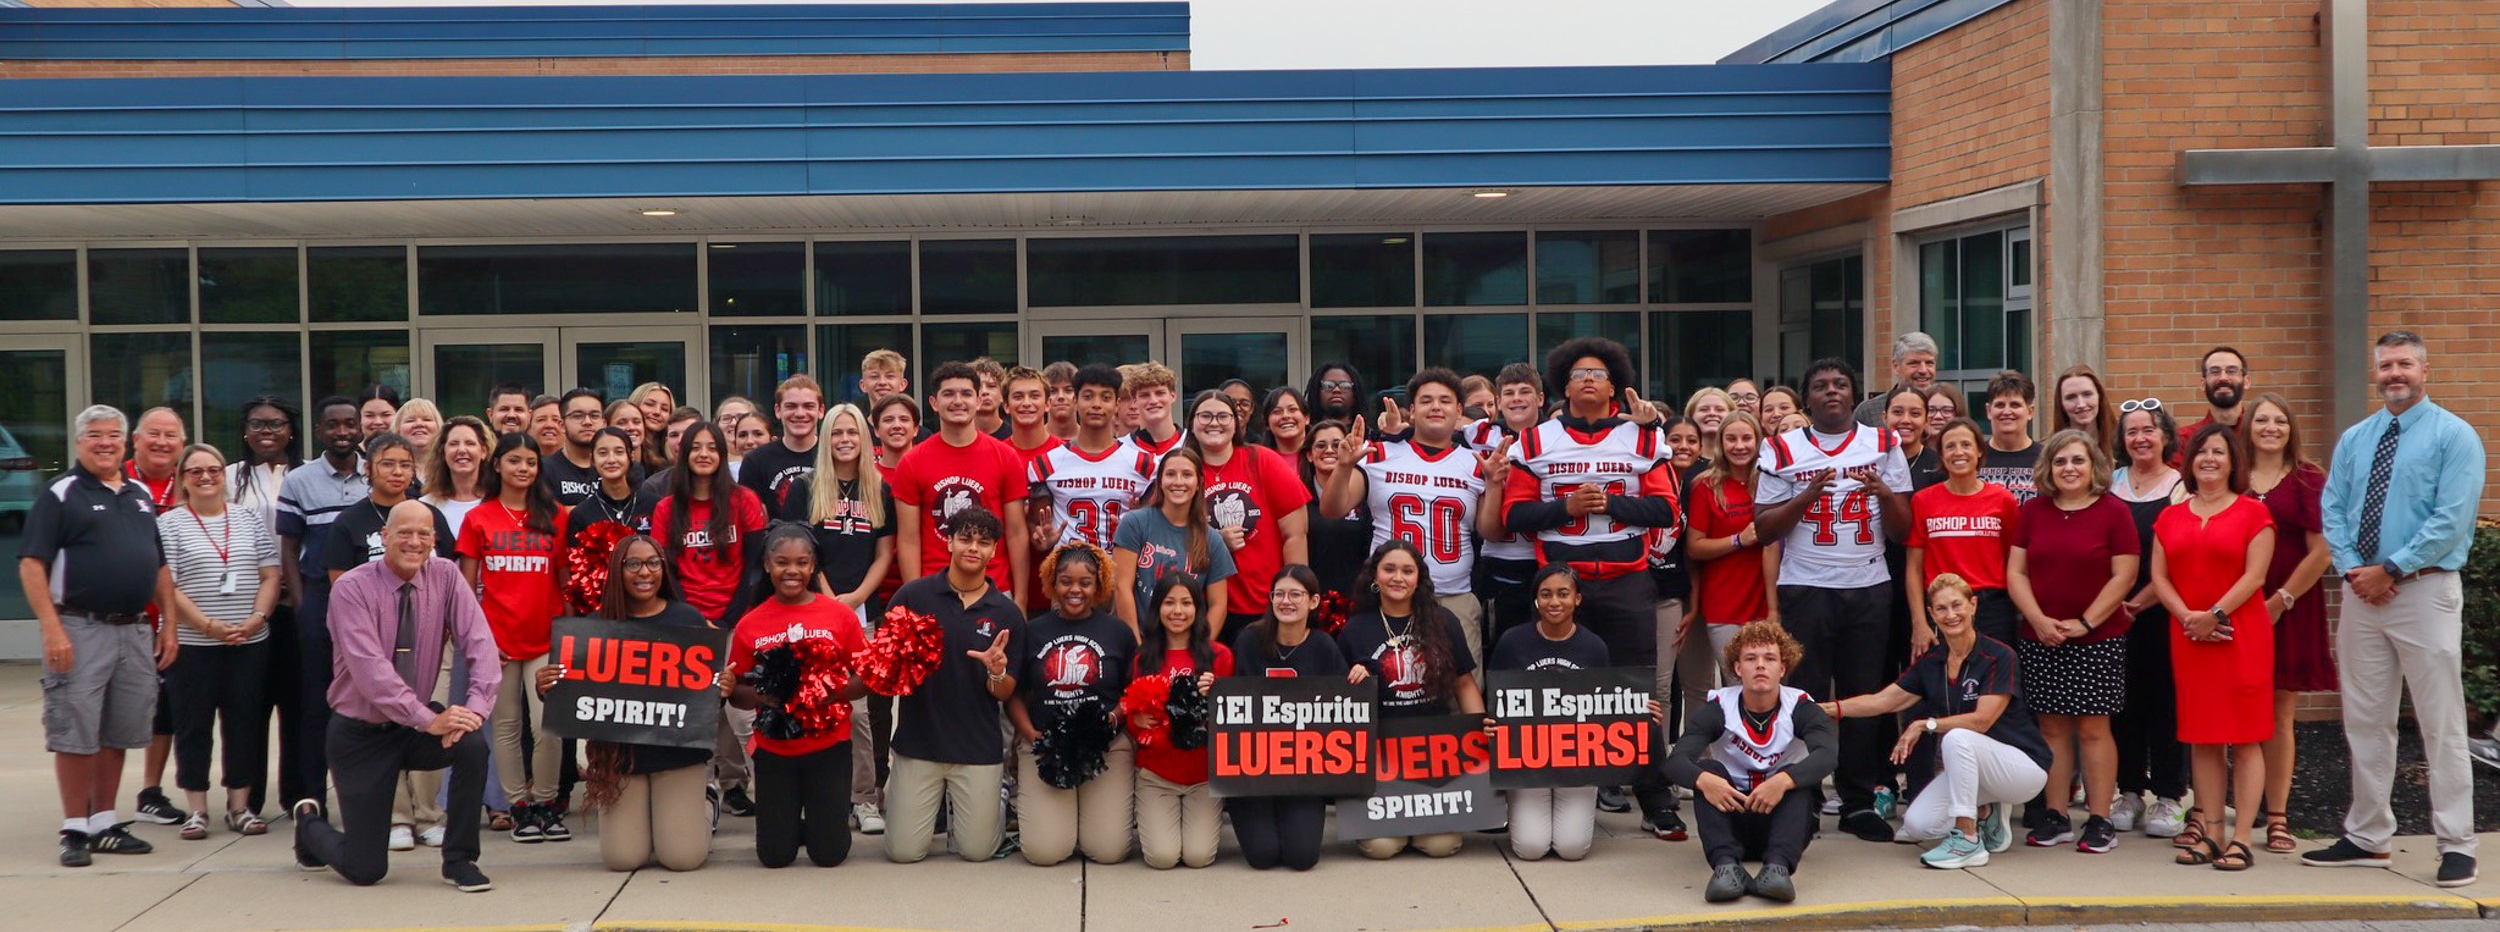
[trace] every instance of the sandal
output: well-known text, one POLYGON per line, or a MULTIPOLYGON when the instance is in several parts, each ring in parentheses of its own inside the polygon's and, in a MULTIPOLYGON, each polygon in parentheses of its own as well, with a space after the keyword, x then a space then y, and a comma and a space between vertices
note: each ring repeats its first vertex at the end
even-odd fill
POLYGON ((178 835, 182 840, 203 840, 208 837, 209 831, 205 811, 191 812, 181 824, 178 835))
POLYGON ((2286 812, 2278 811, 2265 814, 2266 822, 2266 835, 2265 848, 2272 853, 2290 853, 2298 850, 2298 841, 2288 827, 2288 817, 2286 812))
POLYGON ((2209 838, 2199 838, 2199 846, 2182 849, 2174 858, 2174 864, 2186 866, 2197 866, 2213 864, 2224 854, 2224 849, 2209 838))
POLYGON ((2171 839, 2173 846, 2184 849, 2197 848, 2205 840, 2201 810, 2189 810, 2182 831, 2171 839))
POLYGON ((2253 854, 2244 842, 2233 841, 2212 858, 2211 863, 2214 868, 2221 871, 2232 872, 2245 871, 2254 865, 2253 854))
POLYGON ((225 822, 228 829, 238 834, 247 836, 264 835, 268 830, 268 822, 256 813, 244 810, 227 812, 225 822))
POLYGON ((514 827, 514 818, 510 813, 490 811, 486 824, 487 830, 494 832, 508 832, 514 827))

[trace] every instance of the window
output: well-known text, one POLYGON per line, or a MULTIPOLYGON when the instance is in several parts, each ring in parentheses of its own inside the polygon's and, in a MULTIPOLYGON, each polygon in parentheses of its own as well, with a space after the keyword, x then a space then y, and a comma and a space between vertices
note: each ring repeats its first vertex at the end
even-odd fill
MULTIPOLYGON (((1569 339, 1585 336, 1605 337, 1623 345, 1634 360, 1642 359, 1641 318, 1637 312, 1539 312, 1536 317, 1536 350, 1531 359, 1542 360, 1545 354, 1569 339)), ((1639 390, 1644 386, 1617 386, 1639 390)))
MULTIPOLYGON (((399 329, 371 331, 316 330, 308 334, 309 381, 306 408, 328 395, 354 396, 371 385, 389 385, 406 397, 411 391, 409 332, 399 329)), ((437 398, 446 418, 463 414, 483 415, 483 405, 456 405, 451 398, 437 398)), ((470 391, 481 399, 490 382, 474 386, 470 391)), ((535 381, 540 377, 534 374, 528 381, 535 381)))
POLYGON ((1004 313, 1018 310, 1016 245, 1013 239, 923 241, 920 245, 920 311, 927 314, 1004 313))
POLYGON ((1295 303, 1300 301, 1298 237, 1290 235, 1258 236, 1129 237, 1121 238, 1037 238, 1026 241, 1029 303, 1037 307, 1130 306, 1206 304, 1295 303))
POLYGON ((299 334, 293 331, 273 332, 209 332, 201 335, 202 411, 197 438, 229 452, 228 457, 243 456, 243 405, 251 398, 266 394, 287 398, 297 398, 302 370, 299 351, 299 334))
POLYGON ((1422 243, 1425 305, 1433 306, 1520 305, 1527 301, 1527 235, 1523 232, 1426 234, 1422 243))
POLYGON ((421 310, 428 315, 508 315, 578 313, 689 312, 697 308, 695 245, 681 244, 553 244, 420 247, 417 254, 421 310))
POLYGON ((1359 234, 1325 234, 1309 236, 1311 308, 1380 307, 1411 307, 1415 305, 1415 250, 1412 233, 1367 233, 1359 234))
POLYGON ((1996 370, 2010 368, 2028 371, 2031 364, 2031 332, 2032 288, 2030 276, 2031 238, 2027 228, 2013 227, 1961 234, 1919 245, 1919 305, 1921 329, 1935 338, 1939 347, 1940 378, 1965 385, 1983 384, 1996 370))
POLYGON ((401 245, 377 246, 319 247, 306 249, 306 271, 310 297, 310 319, 315 322, 382 322, 408 319, 407 249, 401 245))
POLYGON ((1476 374, 1492 379, 1503 365, 1526 358, 1524 348, 1528 347, 1528 319, 1525 313, 1502 314, 1426 315, 1424 319, 1424 364, 1445 366, 1463 375, 1476 374))
POLYGON ((68 321, 77 319, 77 253, 73 250, 0 250, 0 320, 45 320, 68 321))
POLYGON ((807 244, 792 242, 786 243, 712 243, 707 250, 710 313, 717 316, 804 316, 807 244))
POLYGON ((188 250, 181 248, 155 248, 147 249, 95 249, 88 252, 90 319, 92 324, 186 324, 190 322, 190 274, 188 250))
MULTIPOLYGON (((804 325, 743 326, 739 325, 711 326, 709 340, 711 397, 716 399, 735 394, 759 400, 769 399, 782 380, 809 371, 806 332, 804 325)), ((842 394, 828 385, 828 403, 841 400, 842 394)))
POLYGON ((1652 230, 1648 232, 1648 273, 1652 303, 1739 303, 1752 301, 1751 282, 1750 230, 1652 230))
POLYGON ((1640 302, 1639 235, 1634 231, 1539 233, 1536 238, 1536 299, 1539 304, 1619 304, 1640 302))
MULTIPOLYGON (((1354 366, 1379 388, 1388 388, 1388 380, 1402 381, 1418 368, 1414 355, 1416 319, 1412 313, 1395 315, 1361 316, 1314 316, 1309 323, 1310 353, 1308 358, 1314 372, 1327 362, 1342 361, 1354 366)), ((1275 386, 1256 386, 1261 391, 1275 386)))
POLYGON ((921 353, 910 360, 916 370, 914 386, 926 386, 926 374, 948 361, 969 361, 986 356, 1009 368, 1018 364, 1018 327, 1015 321, 930 323, 921 325, 921 353))
MULTIPOLYGON (((825 316, 899 315, 912 313, 910 244, 905 241, 854 242, 839 241, 815 243, 817 314, 825 316)), ((1012 264, 1007 271, 1012 286, 1012 264)))
POLYGON ((260 247, 256 248, 201 248, 198 253, 200 317, 204 323, 294 323, 300 319, 296 248, 288 247, 260 247))
POLYGON ((91 400, 121 409, 134 427, 142 414, 153 407, 170 407, 190 422, 193 382, 191 332, 184 330, 169 332, 158 331, 96 333, 91 335, 91 400))
MULTIPOLYGON (((909 358, 912 353, 911 325, 906 322, 865 324, 821 325, 817 327, 816 372, 830 400, 844 400, 864 404, 867 399, 858 390, 862 359, 870 352, 879 349, 891 349, 909 358)), ((906 391, 919 392, 922 386, 915 381, 906 391)))
POLYGON ((1645 396, 1654 393, 1654 400, 1674 402, 1678 407, 1694 391, 1705 386, 1720 386, 1751 373, 1753 318, 1751 310, 1654 312, 1649 315, 1650 350, 1643 373, 1649 384, 1643 389, 1645 396))
POLYGON ((1798 379, 1813 360, 1836 356, 1864 370, 1864 281, 1862 256, 1851 254, 1781 271, 1781 321, 1779 381, 1788 382, 1798 379))

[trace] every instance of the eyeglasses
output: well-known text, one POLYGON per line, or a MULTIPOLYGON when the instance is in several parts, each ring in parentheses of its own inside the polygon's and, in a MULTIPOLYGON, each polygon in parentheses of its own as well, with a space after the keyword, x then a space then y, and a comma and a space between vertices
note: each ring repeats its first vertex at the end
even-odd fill
POLYGON ((246 422, 247 430, 253 432, 277 432, 289 428, 289 422, 283 419, 254 419, 246 422))
POLYGON ((190 467, 181 470, 181 474, 187 478, 202 478, 220 476, 223 472, 222 468, 214 466, 205 466, 201 467, 190 467))
POLYGON ((1320 387, 1324 389, 1351 390, 1354 386, 1354 382, 1350 380, 1324 379, 1319 382, 1320 387))
POLYGON ((621 564, 621 568, 627 571, 656 570, 664 569, 666 562, 659 558, 640 558, 638 559, 627 559, 621 564))
POLYGON ((1235 415, 1231 411, 1215 410, 1200 412, 1195 415, 1195 420, 1200 423, 1229 423, 1235 419, 1235 415))
POLYGON ((2162 402, 2156 397, 2149 397, 2144 399, 2130 400, 2121 403, 2119 409, 2122 413, 2130 413, 2141 410, 2146 411, 2157 411, 2163 408, 2162 402))
POLYGON ((1611 373, 1607 368, 1572 368, 1568 373, 1570 380, 1597 379, 1611 379, 1611 373))

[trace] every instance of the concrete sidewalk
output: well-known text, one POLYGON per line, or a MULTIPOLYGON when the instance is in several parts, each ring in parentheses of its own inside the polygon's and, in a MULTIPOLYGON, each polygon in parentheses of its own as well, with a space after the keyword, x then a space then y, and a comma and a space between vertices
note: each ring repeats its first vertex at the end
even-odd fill
MULTIPOLYGON (((944 855, 918 865, 891 865, 874 837, 856 837, 851 860, 838 868, 763 870, 752 861, 752 820, 725 818, 710 865, 698 872, 607 873, 598 862, 595 821, 577 822, 575 842, 524 846, 499 836, 486 838, 482 866, 497 883, 494 892, 463 896, 436 881, 439 853, 427 848, 394 857, 395 874, 376 888, 356 889, 328 874, 300 873, 291 862, 291 822, 278 821, 269 836, 242 839, 218 828, 207 841, 181 842, 171 827, 133 827, 159 849, 148 856, 103 856, 83 871, 58 868, 53 837, 59 823, 49 755, 42 754, 35 666, 0 666, 0 898, 16 915, 0 926, 49 932, 444 929, 889 929, 1030 932, 1175 932, 1206 929, 1360 930, 1935 927, 2169 922, 2475 919, 2500 906, 2500 881, 2445 891, 2429 883, 2436 857, 2428 838, 2401 838, 2394 871, 2304 869, 2291 856, 2260 854, 2257 867, 2239 875, 2173 865, 2168 843, 2132 834, 2110 855, 2017 847, 1977 870, 1950 872, 1921 868, 1913 846, 1868 844, 1829 830, 1809 850, 1798 876, 1801 901, 1780 907, 1753 899, 1716 907, 1701 902, 1706 873, 1697 842, 1664 843, 1641 836, 1632 816, 1602 815, 1598 849, 1581 863, 1518 860, 1499 836, 1471 836, 1461 854, 1438 862, 1410 854, 1384 863, 1365 860, 1348 844, 1331 843, 1319 867, 1308 874, 1250 871, 1229 842, 1215 867, 1160 873, 1140 864, 1031 866, 1017 858, 973 865, 944 855)), ((126 781, 124 809, 138 784, 126 781)))

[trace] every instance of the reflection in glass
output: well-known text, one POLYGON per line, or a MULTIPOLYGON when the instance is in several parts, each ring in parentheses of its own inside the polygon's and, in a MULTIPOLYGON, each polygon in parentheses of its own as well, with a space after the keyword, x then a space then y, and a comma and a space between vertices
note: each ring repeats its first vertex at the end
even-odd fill
POLYGON ((567 313, 691 312, 697 308, 696 246, 690 243, 626 243, 618 244, 540 244, 472 246, 421 246, 418 250, 419 296, 423 313, 431 315, 503 315, 567 313))
POLYGON ((148 409, 161 406, 173 408, 190 423, 193 385, 191 334, 187 330, 171 332, 135 332, 97 333, 90 335, 90 396, 95 403, 110 405, 123 411, 134 423, 148 409))
MULTIPOLYGON (((308 334, 309 397, 303 400, 305 408, 330 394, 353 397, 374 384, 387 385, 407 398, 411 392, 411 354, 408 333, 403 329, 367 331, 314 330, 308 334)), ((492 382, 474 386, 475 403, 456 408, 447 398, 434 398, 446 418, 460 414, 484 415, 483 393, 492 382)), ((522 381, 533 386, 543 375, 534 369, 522 381)), ((438 378, 438 387, 449 389, 457 386, 438 378)))
POLYGON ((310 319, 315 322, 377 322, 406 320, 408 315, 407 248, 393 245, 387 246, 314 247, 306 249, 306 271, 310 302, 310 319))
MULTIPOLYGON (((14 554, 18 535, 35 498, 51 478, 69 469, 66 353, 59 350, 0 350, 0 371, 10 374, 12 390, 0 393, 0 538, 14 554)), ((0 586, 0 619, 26 619, 32 617, 21 586, 0 586)))
POLYGON ((1492 379, 1505 364, 1517 361, 1539 362, 1529 352, 1527 315, 1523 313, 1508 314, 1426 315, 1424 321, 1424 358, 1465 375, 1476 374, 1492 379))
POLYGON ((1300 300, 1298 237, 1291 235, 1240 236, 1037 238, 1026 241, 1030 304, 1039 307, 1276 303, 1294 303, 1300 300))
POLYGON ((190 322, 190 275, 188 251, 182 248, 152 248, 144 249, 90 249, 88 255, 90 322, 96 324, 181 324, 190 322))
POLYGON ((1369 307, 1410 307, 1415 305, 1415 250, 1412 233, 1360 233, 1356 234, 1316 234, 1309 237, 1312 308, 1369 307))
POLYGON ((447 344, 435 345, 433 363, 437 404, 447 417, 463 413, 473 413, 484 417, 488 392, 497 384, 512 382, 536 392, 548 391, 542 384, 546 347, 538 343, 476 344, 447 344))
POLYGON ((933 240, 920 242, 920 294, 922 314, 1008 313, 1018 310, 1015 241, 1010 239, 989 240, 933 240))
POLYGON ((0 320, 76 320, 77 314, 76 251, 65 250, 0 250, 0 320))
POLYGON ((1635 230, 1581 232, 1539 232, 1536 238, 1537 303, 1542 304, 1598 304, 1637 303, 1639 299, 1639 235, 1635 230))
POLYGON ((861 316, 911 314, 911 284, 910 243, 903 241, 830 241, 815 243, 817 314, 827 316, 861 316))
POLYGON ((1289 352, 1286 334, 1277 330, 1245 333, 1187 333, 1180 336, 1178 375, 1183 399, 1202 390, 1213 388, 1232 378, 1240 378, 1255 386, 1275 386, 1287 384, 1289 352))
POLYGON ((714 243, 707 248, 710 313, 716 316, 797 316, 805 314, 806 243, 751 242, 747 243, 714 243))
POLYGON ((1644 396, 1676 404, 1680 411, 1682 400, 1703 386, 1723 386, 1731 380, 1752 374, 1752 312, 1748 310, 1718 311, 1656 312, 1649 314, 1651 347, 1644 369, 1644 396))
POLYGON ((250 248, 201 248, 198 255, 200 315, 204 323, 293 323, 299 320, 300 295, 297 277, 297 250, 291 247, 258 247, 250 248))
POLYGON ((573 381, 565 387, 588 387, 600 392, 603 399, 614 400, 628 396, 636 385, 653 380, 674 387, 685 386, 685 342, 676 340, 582 342, 575 347, 576 367, 573 381))
POLYGON ((1018 364, 1018 327, 1014 320, 1003 321, 923 324, 921 328, 921 354, 909 358, 918 371, 912 383, 926 392, 926 374, 947 361, 969 361, 986 356, 1009 368, 1018 364))
POLYGON ((1418 368, 1414 356, 1416 319, 1413 313, 1390 315, 1338 316, 1316 316, 1310 319, 1310 361, 1314 369, 1332 361, 1346 361, 1355 366, 1375 390, 1399 385, 1418 368))
MULTIPOLYGON (((782 380, 809 371, 806 328, 801 325, 718 325, 711 327, 709 345, 711 397, 717 399, 735 394, 757 399, 769 398, 782 380)), ((843 396, 836 386, 826 386, 829 400, 838 400, 843 396)))
POLYGON ((1649 230, 1648 270, 1652 303, 1750 302, 1751 298, 1750 230, 1649 230))
POLYGON ((1424 303, 1428 306, 1519 305, 1527 302, 1527 235, 1523 232, 1426 234, 1422 245, 1424 274, 1424 303))
POLYGON ((1099 363, 1114 367, 1152 358, 1150 337, 1141 333, 1109 333, 1083 336, 1051 335, 1041 337, 1041 358, 1047 362, 1066 361, 1079 367, 1099 363))

